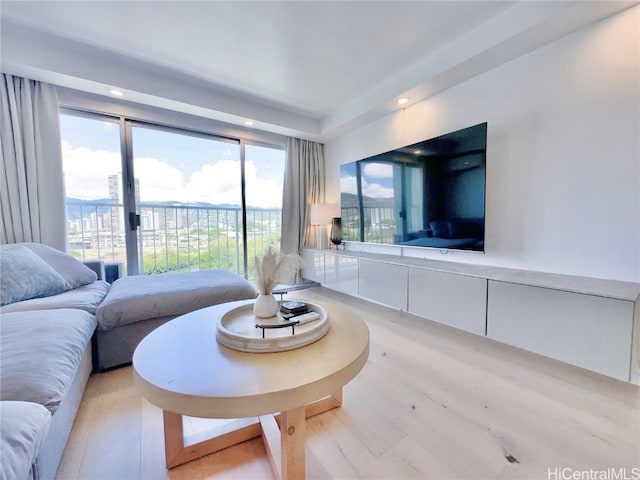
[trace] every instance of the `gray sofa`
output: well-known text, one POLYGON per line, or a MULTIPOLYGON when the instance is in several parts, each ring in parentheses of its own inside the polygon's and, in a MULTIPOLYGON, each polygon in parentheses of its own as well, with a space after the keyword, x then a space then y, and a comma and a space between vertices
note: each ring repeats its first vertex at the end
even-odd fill
POLYGON ((92 368, 92 336, 97 324, 94 313, 108 292, 109 284, 100 280, 96 272, 66 254, 39 244, 22 244, 13 246, 3 246, 0 252, 1 285, 0 312, 0 405, 2 416, 0 435, 2 458, 1 480, 30 478, 53 479, 73 424, 77 410, 92 368))
POLYGON ((41 244, 24 243, 0 246, 0 421, 1 480, 53 479, 71 430, 83 393, 92 370, 108 368, 130 362, 134 349, 144 336, 159 325, 183 313, 218 303, 255 297, 255 291, 245 279, 232 273, 220 270, 151 276, 125 277, 111 285, 103 281, 104 269, 101 262, 90 262, 86 265, 66 254, 41 244))
POLYGON ((484 250, 484 218, 469 218, 467 219, 452 219, 444 221, 433 221, 429 222, 429 228, 427 229, 409 233, 404 242, 395 242, 408 246, 416 246, 438 248, 448 248, 470 250, 484 250))
POLYGON ((115 281, 106 297, 96 310, 96 316, 98 327, 95 336, 96 356, 96 369, 103 370, 131 362, 135 348, 147 333, 179 315, 213 305, 256 297, 256 290, 242 277, 231 272, 223 270, 208 270, 181 273, 123 277, 115 281))

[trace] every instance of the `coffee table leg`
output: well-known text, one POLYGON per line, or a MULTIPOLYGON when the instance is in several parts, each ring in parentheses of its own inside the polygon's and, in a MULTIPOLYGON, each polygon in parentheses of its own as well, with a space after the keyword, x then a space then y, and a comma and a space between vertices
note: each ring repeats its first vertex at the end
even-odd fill
POLYGON ((276 480, 305 479, 305 406, 282 412, 279 416, 280 428, 273 415, 260 416, 261 432, 268 458, 273 470, 276 480))
POLYGON ((178 459, 184 448, 184 438, 182 416, 173 412, 165 411, 163 410, 164 431, 165 443, 165 458, 167 468, 171 468, 177 464, 178 459))
POLYGON ((257 437, 261 435, 260 423, 256 420, 237 426, 232 424, 208 433, 215 433, 203 439, 202 435, 191 436, 185 440, 182 419, 182 415, 168 411, 163 411, 165 446, 165 458, 167 468, 172 468, 204 456, 257 437), (193 442, 194 438, 198 441, 193 442))
POLYGON ((281 476, 282 479, 305 479, 305 407, 303 406, 289 411, 282 412, 280 417, 281 425, 281 467, 282 471, 281 476))
POLYGON ((273 414, 261 416, 255 421, 238 428, 231 427, 228 431, 218 432, 212 437, 195 442, 191 441, 187 442, 184 436, 182 415, 168 411, 163 411, 166 467, 170 469, 203 456, 259 436, 263 437, 267 454, 277 479, 305 479, 305 419, 341 406, 342 402, 342 388, 329 396, 308 405, 281 412, 279 416, 280 429, 273 414))

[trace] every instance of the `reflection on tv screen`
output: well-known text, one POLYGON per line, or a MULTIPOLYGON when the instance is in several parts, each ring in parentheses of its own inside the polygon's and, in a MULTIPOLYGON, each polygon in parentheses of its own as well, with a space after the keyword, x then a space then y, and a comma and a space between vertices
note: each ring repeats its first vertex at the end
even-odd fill
POLYGON ((341 207, 343 240, 409 246, 484 251, 485 225, 486 151, 487 122, 341 166, 341 207))

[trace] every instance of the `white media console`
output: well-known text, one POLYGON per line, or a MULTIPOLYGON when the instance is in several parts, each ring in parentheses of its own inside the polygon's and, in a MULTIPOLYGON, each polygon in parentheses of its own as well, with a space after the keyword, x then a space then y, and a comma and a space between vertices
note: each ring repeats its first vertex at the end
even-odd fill
POLYGON ((360 297, 460 329, 625 381, 640 385, 640 284, 636 283, 469 264, 354 251, 302 250, 304 262, 303 277, 343 293, 360 297))

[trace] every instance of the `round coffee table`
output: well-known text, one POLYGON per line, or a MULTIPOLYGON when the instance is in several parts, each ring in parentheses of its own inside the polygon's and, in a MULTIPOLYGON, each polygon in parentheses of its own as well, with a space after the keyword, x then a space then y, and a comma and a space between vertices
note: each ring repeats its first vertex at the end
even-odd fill
POLYGON ((295 350, 275 353, 249 353, 233 350, 218 343, 216 339, 216 323, 218 318, 230 310, 254 300, 217 305, 180 316, 155 330, 145 337, 135 350, 133 358, 134 381, 141 394, 152 403, 163 409, 166 465, 170 468, 258 436, 262 436, 276 478, 305 478, 305 418, 342 405, 342 387, 358 374, 368 360, 369 334, 366 324, 353 312, 337 304, 323 303, 330 320, 330 331, 317 342, 295 350), (217 419, 259 417, 239 429, 224 432, 207 440, 196 443, 185 441, 182 423, 182 415, 217 419))

